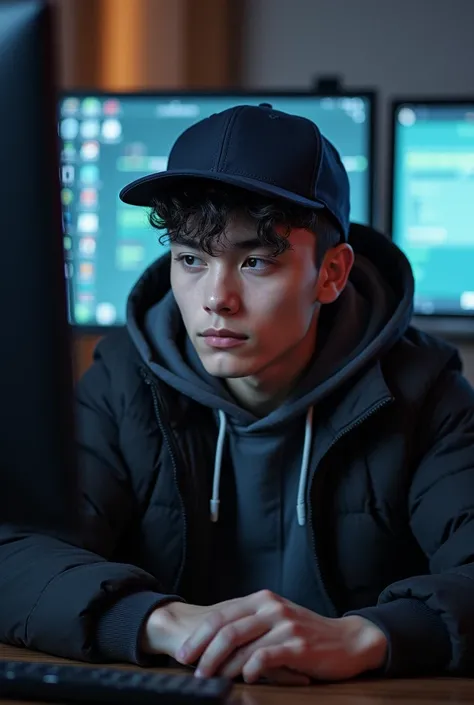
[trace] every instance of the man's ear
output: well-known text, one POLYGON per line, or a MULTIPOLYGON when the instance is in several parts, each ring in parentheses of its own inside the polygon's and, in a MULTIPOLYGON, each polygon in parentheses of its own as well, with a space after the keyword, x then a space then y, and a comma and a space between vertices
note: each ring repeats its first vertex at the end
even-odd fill
POLYGON ((347 283, 354 261, 354 253, 352 248, 348 243, 343 243, 334 248, 331 248, 326 254, 320 267, 316 290, 316 301, 322 304, 327 304, 332 303, 337 299, 344 289, 347 283))

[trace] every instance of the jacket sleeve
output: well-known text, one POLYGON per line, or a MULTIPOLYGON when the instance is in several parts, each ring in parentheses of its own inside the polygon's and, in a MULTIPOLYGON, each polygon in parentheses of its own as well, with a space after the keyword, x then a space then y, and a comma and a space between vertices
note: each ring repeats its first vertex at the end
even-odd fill
POLYGON ((159 585, 154 577, 135 566, 113 562, 114 551, 121 536, 130 524, 135 508, 127 470, 120 453, 117 409, 113 408, 109 374, 100 354, 100 345, 93 365, 79 383, 77 394, 77 423, 79 482, 79 500, 81 507, 80 537, 69 542, 56 536, 35 533, 23 527, 0 525, 0 641, 39 650, 74 659, 94 661, 106 660, 142 662, 138 646, 141 628, 148 613, 171 596, 161 595, 159 585))
POLYGON ((424 407, 421 432, 425 445, 421 460, 413 477, 409 495, 409 510, 413 534, 429 560, 430 574, 408 578, 388 586, 380 596, 377 606, 352 612, 373 620, 385 633, 390 644, 385 672, 389 675, 417 675, 442 671, 453 674, 474 676, 474 391, 458 370, 450 370, 443 374, 424 407))

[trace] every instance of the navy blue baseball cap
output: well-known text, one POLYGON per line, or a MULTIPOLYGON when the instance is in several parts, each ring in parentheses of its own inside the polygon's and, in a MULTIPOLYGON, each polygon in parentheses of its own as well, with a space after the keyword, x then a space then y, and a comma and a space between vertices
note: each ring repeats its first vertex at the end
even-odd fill
POLYGON ((348 177, 337 150, 321 133, 317 126, 309 119, 275 110, 268 103, 257 106, 240 105, 212 115, 196 123, 184 131, 175 142, 170 153, 167 170, 140 178, 126 186, 120 192, 120 199, 127 204, 149 207, 160 192, 194 179, 204 179, 238 187, 269 197, 273 197, 315 210, 324 209, 331 215, 341 232, 341 239, 347 240, 349 231, 350 191, 348 177))

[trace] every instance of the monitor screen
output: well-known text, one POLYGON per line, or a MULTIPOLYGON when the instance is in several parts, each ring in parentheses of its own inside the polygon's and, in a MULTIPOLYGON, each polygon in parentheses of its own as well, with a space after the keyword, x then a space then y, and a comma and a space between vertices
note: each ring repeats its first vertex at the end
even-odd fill
POLYGON ((196 121, 237 104, 271 103, 275 108, 305 116, 314 121, 339 150, 349 175, 351 187, 351 219, 370 224, 372 205, 372 176, 373 102, 371 94, 329 96, 290 93, 228 94, 141 94, 95 94, 81 95, 69 93, 61 97, 59 108, 59 132, 61 144, 61 167, 64 244, 67 260, 70 323, 84 328, 124 325, 127 296, 143 270, 168 248, 158 243, 158 233, 149 227, 146 209, 125 205, 117 198, 121 188, 131 181, 144 175, 166 169, 169 151, 179 134, 196 121))
POLYGON ((474 316, 474 100, 470 103, 463 101, 397 101, 393 108, 393 161, 391 230, 393 239, 407 255, 412 265, 415 279, 415 313, 422 316, 469 317, 474 316))

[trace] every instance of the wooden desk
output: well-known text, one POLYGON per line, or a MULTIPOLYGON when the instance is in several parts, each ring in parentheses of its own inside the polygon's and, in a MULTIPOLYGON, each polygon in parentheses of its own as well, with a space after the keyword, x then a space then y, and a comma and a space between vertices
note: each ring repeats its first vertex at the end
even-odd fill
MULTIPOLYGON (((231 705, 412 705, 416 704, 433 705, 454 705, 474 702, 474 680, 462 679, 435 678, 431 679, 358 681, 338 684, 317 684, 311 687, 295 688, 260 685, 248 686, 236 684, 231 699, 231 705)), ((58 658, 21 649, 0 645, 0 660, 28 660, 47 663, 76 663, 58 658)), ((135 666, 120 664, 117 667, 135 670, 135 666)), ((0 701, 0 705, 11 705, 11 701, 0 701)))

